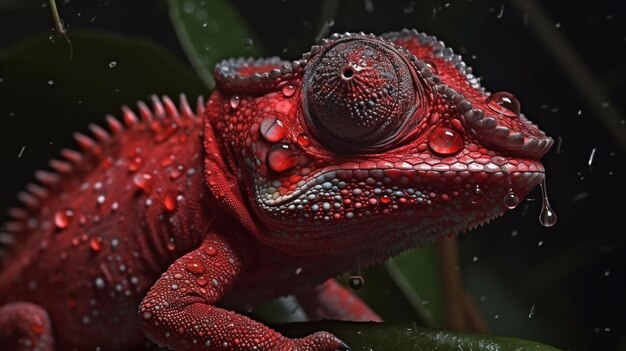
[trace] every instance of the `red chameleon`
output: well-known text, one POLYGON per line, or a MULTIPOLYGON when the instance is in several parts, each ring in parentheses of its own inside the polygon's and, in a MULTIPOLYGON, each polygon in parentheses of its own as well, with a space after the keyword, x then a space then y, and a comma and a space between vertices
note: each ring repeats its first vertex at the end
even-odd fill
POLYGON ((347 33, 333 35, 293 62, 277 59, 231 59, 218 64, 214 74, 218 85, 206 105, 200 100, 194 112, 183 95, 177 105, 168 98, 153 98, 151 108, 140 102, 137 113, 123 106, 122 121, 107 116, 108 130, 92 125, 93 139, 78 133, 76 139, 82 151, 62 150, 63 159, 49 162, 54 172, 42 171, 35 173, 40 185, 31 184, 19 196, 25 207, 9 210, 13 220, 4 225, 0 286, 0 349, 5 350, 131 350, 141 346, 146 338, 175 350, 349 350, 348 346, 332 334, 321 331, 300 339, 289 339, 258 322, 235 312, 280 295, 297 294, 309 316, 355 320, 380 320, 374 312, 329 277, 386 259, 424 242, 472 228, 504 213, 544 179, 544 168, 539 161, 554 142, 521 114, 518 99, 506 92, 488 94, 460 57, 433 37, 410 29, 379 36, 347 33))

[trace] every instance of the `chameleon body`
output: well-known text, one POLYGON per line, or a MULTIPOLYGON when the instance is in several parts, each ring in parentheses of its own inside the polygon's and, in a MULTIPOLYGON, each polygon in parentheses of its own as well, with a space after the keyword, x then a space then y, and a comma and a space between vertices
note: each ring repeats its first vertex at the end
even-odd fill
POLYGON ((151 107, 139 102, 137 113, 124 106, 121 122, 108 116, 108 130, 92 125, 94 139, 78 133, 75 137, 82 151, 63 150, 63 159, 50 162, 53 170, 36 173, 39 184, 31 184, 19 197, 25 207, 9 211, 14 220, 5 224, 0 239, 4 244, 0 280, 0 342, 3 350, 128 350, 138 348, 146 338, 175 350, 329 350, 349 348, 332 334, 322 331, 300 339, 289 339, 258 322, 233 311, 244 311, 267 299, 288 294, 299 294, 310 316, 362 320, 380 320, 375 313, 329 277, 374 263, 430 240, 469 229, 504 213, 544 179, 544 169, 539 161, 554 142, 520 113, 518 100, 509 93, 488 94, 457 54, 432 37, 410 29, 378 36, 357 33, 336 34, 315 46, 299 60, 289 62, 278 59, 231 59, 218 64, 215 73, 217 85, 208 102, 192 109, 183 96, 177 105, 170 98, 153 98, 151 107))

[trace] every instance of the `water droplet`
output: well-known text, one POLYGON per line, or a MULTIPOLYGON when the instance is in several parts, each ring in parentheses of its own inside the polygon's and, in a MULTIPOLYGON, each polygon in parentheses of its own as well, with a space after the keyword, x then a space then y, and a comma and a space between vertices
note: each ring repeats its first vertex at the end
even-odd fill
POLYGON ((519 197, 511 190, 505 196, 503 200, 504 204, 508 209, 512 209, 516 208, 520 201, 519 197))
POLYGON ((135 157, 129 162, 128 166, 128 170, 131 172, 134 172, 140 169, 143 163, 143 159, 140 157, 135 157))
POLYGON ((218 252, 217 249, 212 246, 205 246, 204 245, 203 250, 207 255, 211 256, 215 256, 217 253, 218 252))
POLYGON ((455 154, 462 150, 464 143, 463 136, 462 138, 461 134, 449 128, 443 127, 436 127, 430 134, 427 141, 429 148, 434 152, 438 154, 445 155, 450 155, 455 154))
POLYGON ((388 204, 392 202, 392 198, 387 195, 384 195, 380 197, 379 202, 382 204, 388 204))
POLYGON ((190 261, 185 265, 186 270, 195 275, 199 275, 205 272, 205 268, 203 264, 201 262, 197 261, 190 261))
POLYGON ((54 81, 53 80, 49 80, 48 83, 49 85, 53 85, 54 83, 54 81))
POLYGON ((309 138, 306 134, 302 133, 298 135, 297 140, 298 144, 303 147, 307 147, 311 145, 311 142, 309 138))
POLYGON ((176 168, 177 169, 173 169, 170 173, 170 178, 174 180, 179 178, 182 174, 182 171, 176 168))
POLYGON ((176 246, 174 242, 173 241, 169 241, 166 245, 167 249, 170 251, 174 251, 176 250, 176 246))
POLYGON ((278 141, 282 139, 286 134, 286 129, 281 121, 275 116, 268 116, 263 119, 260 125, 259 130, 260 134, 268 141, 273 143, 278 141))
POLYGON ((470 199, 471 203, 475 205, 481 203, 484 199, 484 195, 482 190, 479 185, 476 185, 472 192, 470 196, 470 199))
POLYGON ((92 238, 91 238, 89 243, 90 247, 93 252, 97 252, 101 251, 102 247, 102 242, 100 238, 94 238, 96 237, 92 238))
POLYGON ((177 207, 177 200, 175 195, 171 194, 167 194, 164 198, 163 202, 164 208, 170 212, 171 212, 175 211, 177 207))
POLYGON ((230 100, 230 104, 231 108, 236 109, 239 105, 241 100, 239 96, 235 95, 233 95, 230 100))
POLYGON ((200 277, 195 280, 198 285, 200 286, 204 286, 208 285, 208 281, 204 278, 202 277, 200 277))
POLYGON ((55 213, 54 220, 55 224, 58 229, 64 229, 68 227, 71 222, 74 215, 74 211, 71 209, 65 209, 58 211, 55 213))
POLYGON ((540 183, 543 199, 541 212, 539 218, 540 223, 545 227, 550 227, 554 225, 557 221, 557 216, 551 207, 549 203, 547 191, 546 179, 544 175, 541 185, 540 183))
POLYGON ((39 335, 43 334, 43 333, 45 330, 43 323, 40 321, 38 320, 32 323, 31 328, 30 328, 32 332, 39 335))
POLYGON ((134 176, 133 179, 133 183, 139 188, 146 194, 150 192, 152 188, 152 176, 146 173, 142 173, 144 174, 139 174, 134 176))
POLYGON ((295 154, 289 144, 281 143, 273 146, 268 153, 267 158, 267 162, 269 166, 273 171, 278 172, 283 172, 294 167, 298 164, 299 160, 298 156, 295 154))
POLYGON ((250 49, 253 45, 254 43, 252 39, 250 38, 246 38, 242 40, 242 42, 243 46, 247 49, 250 49))
POLYGON ((364 278, 359 274, 354 274, 348 278, 348 285, 354 290, 359 290, 364 286, 365 282, 364 278))
POLYGON ((282 92, 285 97, 291 97, 294 93, 296 89, 294 85, 290 84, 283 85, 282 92))
POLYGON ((439 73, 438 69, 435 63, 431 61, 425 60, 424 61, 428 68, 433 74, 438 75, 439 73))
POLYGON ((115 68, 117 66, 117 62, 116 61, 112 61, 109 63, 109 67, 111 68, 115 68))
POLYGON ((509 117, 515 117, 519 116, 521 109, 520 103, 518 99, 512 94, 507 92, 501 91, 503 92, 497 92, 487 97, 485 101, 489 108, 496 112, 509 117))

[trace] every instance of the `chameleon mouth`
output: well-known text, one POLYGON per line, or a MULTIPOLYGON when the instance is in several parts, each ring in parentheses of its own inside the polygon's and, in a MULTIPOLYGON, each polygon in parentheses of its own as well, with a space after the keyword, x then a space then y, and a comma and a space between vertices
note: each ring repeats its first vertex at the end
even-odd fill
MULTIPOLYGON (((268 207, 278 209, 304 201, 317 194, 327 192, 340 193, 344 185, 361 182, 370 185, 383 184, 388 188, 395 187, 405 195, 403 190, 421 188, 436 187, 446 183, 452 188, 461 186, 468 183, 477 185, 489 182, 494 178, 501 180, 504 186, 524 192, 529 191, 542 181, 545 171, 543 166, 539 161, 509 158, 500 156, 486 157, 475 159, 465 155, 452 162, 445 163, 435 159, 417 162, 413 165, 407 162, 376 162, 366 161, 359 163, 353 163, 349 169, 346 165, 329 166, 305 179, 301 180, 293 191, 282 194, 277 193, 257 184, 257 201, 268 207)), ((381 196, 385 194, 374 194, 375 197, 381 196)), ((393 191, 390 196, 395 196, 393 191)))

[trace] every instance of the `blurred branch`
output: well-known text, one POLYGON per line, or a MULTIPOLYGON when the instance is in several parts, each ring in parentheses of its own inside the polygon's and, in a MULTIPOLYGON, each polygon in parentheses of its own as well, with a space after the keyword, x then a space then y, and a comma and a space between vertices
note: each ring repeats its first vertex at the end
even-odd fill
POLYGON ((449 328, 460 331, 467 330, 467 325, 465 315, 465 300, 463 288, 459 273, 458 245, 455 236, 448 236, 439 239, 437 242, 438 258, 441 288, 444 298, 444 306, 446 325, 449 328))
POLYGON ((528 16, 530 26, 539 40, 565 73, 590 107, 593 112, 622 149, 626 151, 626 129, 620 124, 624 117, 622 113, 610 100, 609 96, 602 85, 596 79, 572 46, 561 32, 556 29, 553 23, 539 3, 534 0, 509 0, 513 5, 520 12, 528 16))

